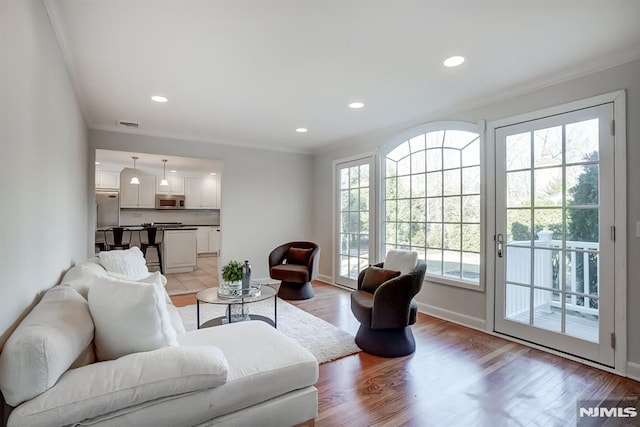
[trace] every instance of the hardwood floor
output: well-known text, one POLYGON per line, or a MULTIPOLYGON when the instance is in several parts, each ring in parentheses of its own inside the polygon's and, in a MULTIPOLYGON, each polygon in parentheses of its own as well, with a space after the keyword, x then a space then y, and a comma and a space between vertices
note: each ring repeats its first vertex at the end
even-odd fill
MULTIPOLYGON (((639 411, 640 383, 506 340, 419 313, 417 322, 413 327, 417 348, 413 355, 391 359, 380 358, 362 352, 320 366, 320 376, 317 386, 319 393, 319 414, 315 421, 315 426, 530 426, 557 426, 576 425, 576 399, 613 399, 633 402, 639 411)), ((305 301, 288 301, 300 308, 355 335, 358 325, 350 310, 349 291, 319 282, 314 282, 315 297, 305 301)), ((172 297, 176 306, 196 303, 193 294, 172 297)))

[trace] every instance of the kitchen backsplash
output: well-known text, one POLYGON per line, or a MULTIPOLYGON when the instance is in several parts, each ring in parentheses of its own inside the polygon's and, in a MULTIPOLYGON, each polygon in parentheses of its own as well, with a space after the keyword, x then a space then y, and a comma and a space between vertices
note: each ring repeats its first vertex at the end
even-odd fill
POLYGON ((141 225, 142 223, 163 222, 179 222, 188 225, 220 225, 220 210, 162 210, 140 209, 120 209, 120 225, 126 226, 141 225))

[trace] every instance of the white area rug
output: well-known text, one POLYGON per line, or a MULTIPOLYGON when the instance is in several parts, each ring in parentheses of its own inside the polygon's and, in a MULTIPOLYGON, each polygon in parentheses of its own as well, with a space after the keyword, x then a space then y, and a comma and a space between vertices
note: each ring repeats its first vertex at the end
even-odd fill
MULTIPOLYGON (((361 351, 359 347, 355 344, 353 336, 329 323, 306 312, 278 298, 277 307, 277 322, 278 330, 298 342, 315 356, 320 364, 346 356, 361 351)), ((201 303, 200 308, 201 323, 214 318, 224 315, 226 306, 201 303)), ((191 305, 177 308, 187 331, 196 329, 196 305, 191 305)), ((250 313, 262 315, 273 319, 274 313, 274 303, 272 298, 261 302, 249 304, 250 313)))

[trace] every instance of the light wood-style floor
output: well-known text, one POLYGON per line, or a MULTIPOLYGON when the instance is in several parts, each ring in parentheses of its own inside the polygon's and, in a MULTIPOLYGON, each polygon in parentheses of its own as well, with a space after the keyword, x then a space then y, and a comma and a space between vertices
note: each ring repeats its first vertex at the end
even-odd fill
MULTIPOLYGON (((639 410, 640 383, 471 329, 425 315, 419 314, 417 323, 412 327, 418 348, 413 355, 392 359, 379 358, 363 352, 321 365, 317 387, 319 391, 319 414, 315 421, 316 426, 476 426, 576 426, 576 399, 604 399, 631 400, 639 410)), ((288 301, 300 308, 354 335, 359 325, 350 312, 349 291, 319 282, 314 282, 315 297, 305 301, 288 301)), ((172 297, 176 305, 195 304, 194 294, 172 297)))
POLYGON ((178 295, 195 293, 206 288, 218 286, 218 256, 203 256, 197 258, 197 266, 193 272, 187 273, 166 274, 167 280, 166 288, 169 295, 178 295))

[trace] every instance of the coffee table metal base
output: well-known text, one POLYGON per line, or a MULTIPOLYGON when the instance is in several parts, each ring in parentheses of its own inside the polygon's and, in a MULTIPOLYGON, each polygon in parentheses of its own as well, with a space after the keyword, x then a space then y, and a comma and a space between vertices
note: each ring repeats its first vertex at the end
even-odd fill
MULTIPOLYGON (((226 316, 221 316, 207 321, 200 325, 200 328, 205 328, 209 327, 218 326, 230 323, 228 317, 226 316)), ((235 323, 239 321, 254 320, 260 320, 265 322, 269 324, 274 327, 276 327, 275 321, 265 316, 253 314, 249 314, 246 319, 240 320, 235 320, 231 323, 235 323)))

